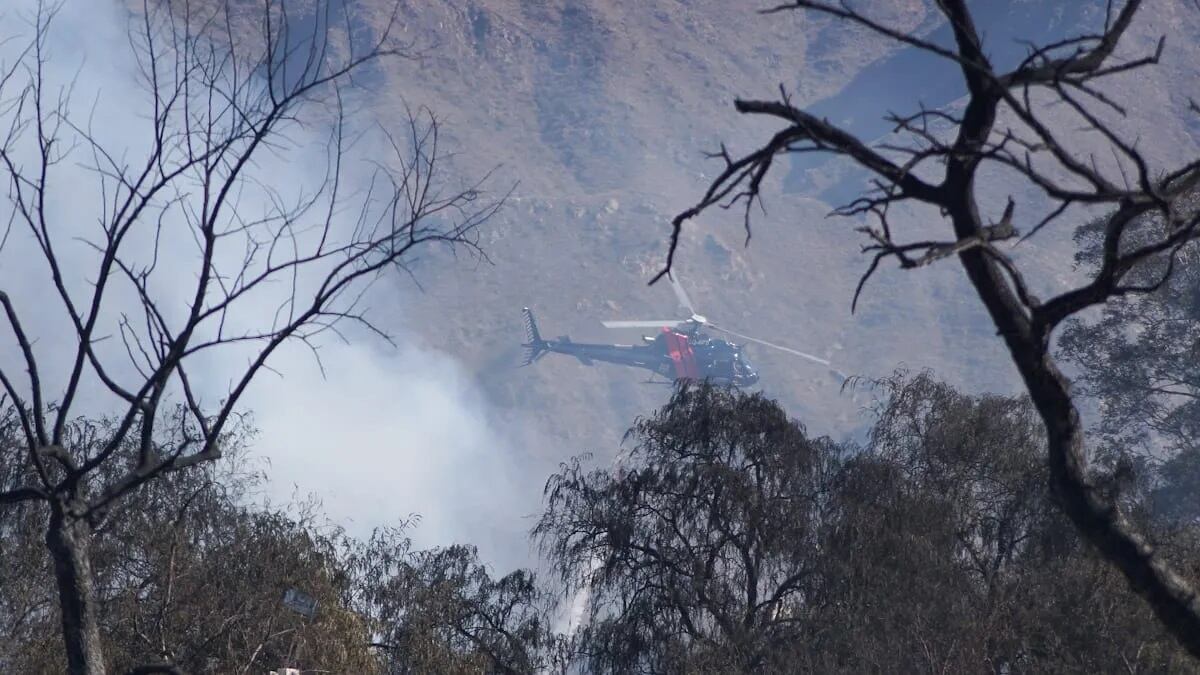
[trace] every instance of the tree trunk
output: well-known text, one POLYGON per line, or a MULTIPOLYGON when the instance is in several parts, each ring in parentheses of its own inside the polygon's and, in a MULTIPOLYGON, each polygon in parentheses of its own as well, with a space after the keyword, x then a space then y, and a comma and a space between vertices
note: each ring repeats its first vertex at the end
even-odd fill
POLYGON ((69 672, 73 675, 104 675, 106 671, 99 630, 99 608, 96 600, 89 553, 90 529, 86 522, 72 517, 66 513, 66 506, 57 501, 50 501, 51 513, 46 537, 46 541, 53 563, 59 598, 63 633, 69 672))
MULTIPOLYGON (((1005 281, 1002 270, 980 250, 960 253, 960 260, 1007 346, 1013 360, 1046 427, 1051 490, 1057 502, 1084 538, 1096 547, 1108 561, 1122 571, 1133 590, 1145 598, 1161 622, 1195 658, 1200 658, 1200 598, 1190 583, 1179 575, 1161 558, 1116 505, 1110 503, 1090 482, 1087 473, 1083 425, 1070 393, 1069 384, 1049 354, 1049 336, 1038 335, 1005 281)), ((969 197, 952 212, 956 220, 956 233, 978 231, 980 222, 973 198, 969 197)))

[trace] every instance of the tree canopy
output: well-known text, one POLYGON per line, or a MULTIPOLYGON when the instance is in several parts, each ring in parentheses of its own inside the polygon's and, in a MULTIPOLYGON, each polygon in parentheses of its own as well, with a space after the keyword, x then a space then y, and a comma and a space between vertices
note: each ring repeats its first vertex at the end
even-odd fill
MULTIPOLYGON (((137 491, 111 511, 89 539, 99 606, 99 629, 107 670, 124 673, 147 664, 166 664, 186 674, 261 672, 284 665, 356 673, 474 672, 534 672, 556 647, 549 628, 550 601, 531 572, 517 571, 496 579, 469 545, 415 552, 405 534, 407 523, 379 530, 363 541, 327 522, 318 503, 308 501, 282 509, 259 503, 265 474, 248 464, 246 446, 252 430, 244 424, 226 440, 224 459, 194 471, 171 473, 137 491), (287 608, 281 600, 290 588, 315 599, 317 609, 310 618, 287 608)), ((43 550, 47 506, 39 501, 0 505, 0 546, 6 562, 0 569, 0 670, 7 672, 63 672, 66 668, 50 561, 43 550)), ((13 416, 0 430, 0 440, 13 441, 13 416)), ((114 422, 79 420, 77 425, 100 426, 114 422)))
MULTIPOLYGON (((1050 498, 1043 425, 1025 398, 966 395, 926 374, 900 374, 879 383, 880 398, 869 439, 862 448, 811 437, 775 403, 761 395, 702 386, 681 388, 662 410, 638 422, 630 432, 631 447, 616 467, 585 469, 580 459, 564 465, 548 482, 546 511, 535 532, 569 592, 584 591, 588 600, 577 642, 578 655, 593 672, 872 672, 886 671, 988 672, 1100 671, 1129 667, 1133 672, 1188 670, 1191 660, 1122 580, 1078 534, 1050 498)), ((1131 510, 1137 511, 1148 497, 1130 477, 1109 470, 1094 477, 1124 491, 1131 510)), ((1194 533, 1175 531, 1175 561, 1195 560, 1194 533)))

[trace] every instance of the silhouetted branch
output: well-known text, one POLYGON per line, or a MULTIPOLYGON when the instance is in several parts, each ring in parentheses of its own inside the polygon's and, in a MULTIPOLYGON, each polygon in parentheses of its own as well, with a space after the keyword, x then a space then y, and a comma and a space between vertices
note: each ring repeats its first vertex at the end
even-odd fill
POLYGON ((784 95, 785 102, 736 100, 735 107, 741 113, 766 115, 792 122, 791 126, 776 134, 764 147, 736 160, 731 160, 724 146, 719 154, 725 161, 725 168, 712 183, 699 203, 674 218, 667 266, 651 279, 652 284, 667 274, 673 261, 683 223, 710 207, 730 198, 732 203, 745 201, 744 224, 749 235, 750 208, 758 198, 762 180, 776 155, 804 151, 821 151, 846 156, 860 163, 897 188, 902 197, 937 203, 939 198, 938 190, 913 174, 914 165, 897 165, 870 148, 854 136, 787 103, 784 95))
POLYGON ((174 665, 170 664, 149 664, 147 665, 141 665, 134 667, 127 671, 126 675, 186 675, 186 672, 174 665))
POLYGON ((1161 621, 1192 654, 1200 657, 1200 601, 1193 586, 1169 567, 1087 472, 1083 427, 1068 384, 1049 353, 1050 334, 1065 318, 1121 295, 1154 291, 1169 279, 1182 247, 1200 237, 1200 216, 1182 207, 1184 195, 1200 187, 1200 159, 1157 176, 1149 158, 1094 110, 1093 105, 1124 117, 1128 107, 1091 83, 1099 79, 1157 64, 1164 48, 1160 39, 1152 55, 1117 63, 1112 58, 1142 2, 1129 0, 1114 14, 1110 5, 1103 31, 1031 47, 1029 55, 1010 73, 997 74, 988 60, 979 31, 965 0, 939 0, 938 5, 954 35, 955 49, 941 47, 874 20, 845 3, 797 1, 768 10, 806 9, 861 26, 905 45, 939 55, 958 64, 969 95, 960 116, 923 109, 912 115, 888 114, 896 133, 908 136, 912 144, 890 142, 880 149, 909 158, 905 164, 894 163, 850 134, 795 107, 785 95, 780 102, 736 101, 738 112, 773 116, 789 125, 756 150, 737 158, 721 151, 726 167, 712 182, 701 201, 674 218, 666 264, 652 282, 670 272, 683 224, 727 194, 753 202, 775 156, 796 151, 825 151, 850 159, 873 175, 874 190, 833 211, 842 216, 871 215, 880 225, 859 228, 870 240, 862 250, 873 255, 853 294, 852 311, 866 282, 885 259, 894 259, 902 269, 915 269, 955 255, 1004 340, 1047 430, 1053 494, 1081 533, 1124 573, 1132 587, 1145 597, 1161 621), (1071 205, 1108 206, 1112 211, 1105 224, 1101 263, 1089 282, 1043 301, 1032 296, 1020 267, 993 244, 1017 236, 1011 198, 999 223, 986 226, 976 199, 978 169, 989 162, 1010 169, 1041 190, 1051 203, 1048 214, 1031 220, 1026 239, 1059 220, 1071 205), (1068 138, 1042 117, 1043 103, 1033 104, 1031 89, 1048 91, 1058 103, 1104 140, 1116 160, 1119 182, 1102 172, 1092 155, 1080 155, 1068 138), (892 204, 912 200, 936 205, 953 230, 952 240, 903 242, 887 215, 892 204), (1162 222, 1161 233, 1130 251, 1122 246, 1123 237, 1135 222, 1162 222), (1165 258, 1165 270, 1157 277, 1131 284, 1124 281, 1132 269, 1165 258), (931 159, 945 160, 939 183, 915 177, 915 169, 932 165, 931 159), (1023 126, 1021 131, 995 129, 1000 112, 1009 110, 1023 126), (948 133, 942 136, 931 124, 946 125, 948 133))
POLYGON ((438 120, 428 110, 411 114, 401 135, 375 128, 369 150, 391 147, 392 158, 367 157, 368 176, 351 175, 351 159, 359 159, 347 121, 353 107, 344 88, 357 70, 402 52, 392 36, 397 13, 365 43, 344 9, 326 3, 310 21, 290 15, 283 3, 266 2, 253 17, 230 5, 145 1, 131 40, 139 72, 150 97, 142 135, 149 142, 143 158, 130 162, 122 149, 105 148, 91 124, 74 122, 68 89, 55 96, 45 70, 51 9, 39 7, 33 38, 21 64, 0 74, 0 92, 8 103, 0 113, 0 168, 8 182, 14 231, 25 235, 49 273, 51 289, 42 301, 63 312, 72 343, 69 354, 54 355, 64 363, 65 384, 49 405, 35 358, 36 336, 28 336, 8 295, 0 291, 0 302, 29 376, 27 387, 0 370, 0 382, 22 428, 30 463, 42 485, 3 492, 3 500, 49 499, 56 517, 61 593, 71 669, 81 670, 99 663, 95 601, 84 581, 87 530, 119 499, 157 477, 215 460, 247 389, 284 344, 299 343, 315 352, 318 341, 352 324, 387 339, 362 301, 374 282, 391 270, 403 270, 418 249, 441 244, 482 257, 476 231, 505 201, 484 194, 483 181, 456 187, 443 173, 438 120), (70 197, 56 181, 56 167, 77 150, 83 153, 100 190, 96 229, 72 236, 79 225, 60 223, 50 204, 70 197), (313 137, 326 162, 311 185, 276 185, 277 176, 263 175, 259 160, 267 153, 284 153, 299 132, 313 137), (117 407, 114 423, 82 447, 66 447, 79 423, 72 417, 85 382, 96 379, 117 407), (219 401, 204 401, 190 376, 214 350, 227 359, 246 359, 219 401), (60 251, 68 236, 83 243, 91 254, 81 285, 60 251), (335 10, 346 14, 345 36, 336 36, 335 10), (118 338, 115 350, 100 350, 97 345, 110 334, 118 338), (164 292, 183 286, 183 301, 164 292), (246 207, 251 194, 262 199, 262 206, 246 207))
MULTIPOLYGON (((1140 7, 1142 0, 1128 0, 1111 26, 1106 20, 1106 31, 1099 35, 1083 36, 1033 49, 1030 54, 1014 71, 999 78, 1000 85, 1007 87, 1020 86, 1030 84, 1047 84, 1063 81, 1074 75, 1104 76, 1129 67, 1138 67, 1138 61, 1105 70, 1100 69, 1112 54, 1140 7), (1077 47, 1073 54, 1059 58, 1051 58, 1052 53, 1069 46, 1077 47), (1079 45, 1088 42, 1096 42, 1094 47, 1084 48, 1079 45)), ((1161 54, 1163 42, 1161 40, 1156 54, 1161 54)), ((1145 63, 1157 63, 1157 56, 1145 63)))
POLYGON ((44 499, 48 497, 47 493, 39 488, 31 487, 24 487, 11 490, 0 492, 0 504, 9 504, 33 500, 44 499))

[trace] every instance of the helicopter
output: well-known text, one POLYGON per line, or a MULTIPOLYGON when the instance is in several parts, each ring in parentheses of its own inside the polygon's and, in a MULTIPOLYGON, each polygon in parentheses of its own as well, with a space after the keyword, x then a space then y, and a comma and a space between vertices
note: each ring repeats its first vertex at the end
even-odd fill
POLYGON ((743 345, 709 335, 706 331, 718 331, 740 339, 786 352, 826 366, 836 378, 845 382, 846 376, 832 367, 828 360, 796 350, 742 334, 714 324, 697 312, 683 287, 673 273, 667 275, 681 307, 691 316, 680 320, 634 321, 601 321, 606 328, 658 328, 659 332, 652 337, 643 335, 643 345, 575 343, 567 335, 549 340, 542 338, 532 311, 527 307, 523 308, 526 337, 523 366, 530 365, 550 352, 573 356, 589 367, 598 361, 645 369, 667 378, 667 382, 707 380, 715 384, 749 387, 758 382, 760 377, 743 350, 743 345))

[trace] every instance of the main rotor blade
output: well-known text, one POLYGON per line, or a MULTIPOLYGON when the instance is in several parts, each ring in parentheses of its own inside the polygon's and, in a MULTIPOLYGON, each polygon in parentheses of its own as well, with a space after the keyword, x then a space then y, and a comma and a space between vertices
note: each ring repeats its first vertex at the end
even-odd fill
POLYGON ((686 322, 676 319, 671 320, 653 321, 602 321, 601 324, 607 328, 650 328, 673 327, 681 325, 686 322))
POLYGON ((829 361, 816 356, 793 349, 739 333, 725 328, 709 324, 708 328, 724 332, 739 338, 786 352, 827 366, 831 365, 829 361))
POLYGON ((680 304, 688 310, 689 315, 694 315, 698 314, 693 305, 688 295, 680 282, 676 277, 674 272, 668 272, 668 278, 672 288, 675 293, 680 304))

